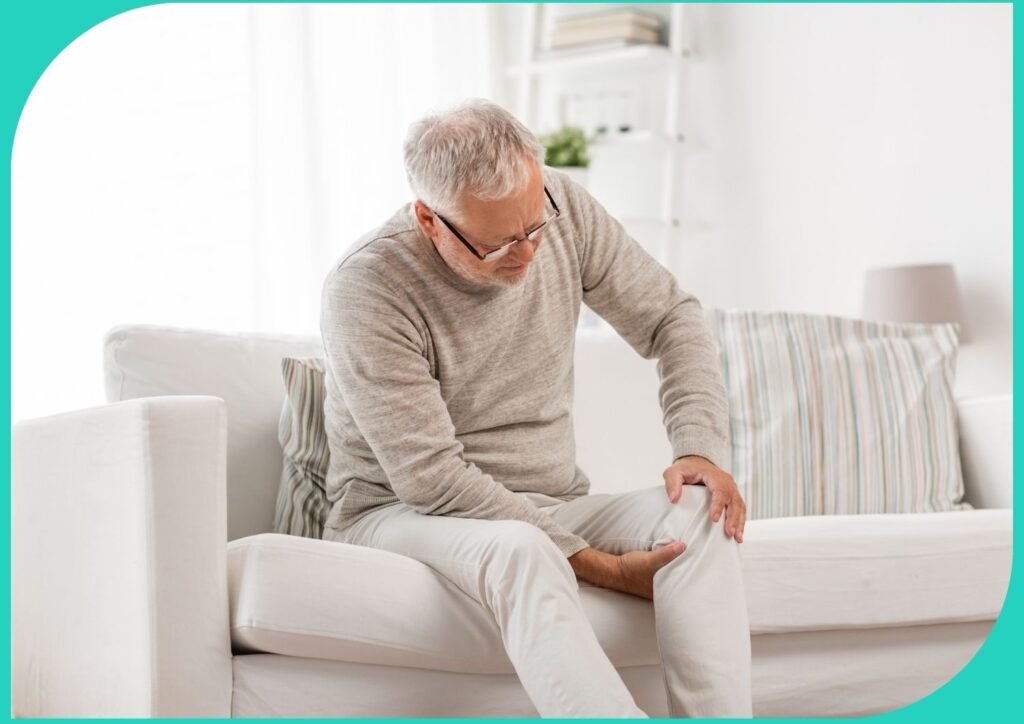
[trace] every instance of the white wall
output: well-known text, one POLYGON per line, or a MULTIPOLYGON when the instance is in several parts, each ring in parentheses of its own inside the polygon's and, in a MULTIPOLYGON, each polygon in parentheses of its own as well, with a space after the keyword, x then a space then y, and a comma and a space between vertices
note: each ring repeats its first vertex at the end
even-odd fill
MULTIPOLYGON (((425 5, 371 10, 378 5, 252 6, 162 4, 125 13, 90 30, 53 61, 27 102, 13 145, 12 169, 12 420, 102 402, 100 336, 113 323, 148 322, 229 330, 316 331, 317 284, 325 264, 407 195, 398 147, 407 122, 433 106, 467 95, 490 95, 511 105, 512 94, 501 64, 489 64, 489 46, 500 47, 510 63, 521 46, 515 22, 488 25, 482 19, 515 20, 519 6, 425 5), (381 52, 367 68, 344 61, 343 47, 367 58, 370 50, 396 42, 403 52, 381 52), (349 101, 379 91, 373 111, 349 101), (284 71, 308 74, 305 85, 288 83, 284 71)), ((691 90, 693 136, 706 149, 693 156, 687 177, 691 217, 706 224, 705 232, 689 232, 676 273, 708 305, 857 314, 863 269, 875 265, 950 260, 959 274, 972 341, 961 353, 958 394, 1011 390, 1011 8, 1006 5, 690 5, 696 49, 691 90)))
POLYGON ((103 403, 101 337, 114 324, 146 323, 240 332, 319 333, 320 286, 331 263, 361 234, 380 223, 411 199, 400 151, 409 122, 438 107, 469 96, 487 95, 493 69, 487 5, 452 5, 167 3, 128 11, 97 25, 72 42, 48 67, 28 98, 17 129, 12 156, 12 421, 103 403))
POLYGON ((971 339, 959 356, 957 395, 1005 392, 1012 390, 1011 77, 1011 9, 1010 5, 891 4, 692 4, 688 6, 695 53, 691 69, 691 137, 705 149, 692 156, 686 173, 688 216, 706 225, 706 230, 689 233, 676 271, 681 283, 708 305, 801 311, 859 317, 863 271, 872 266, 950 261, 958 273, 971 339))
POLYGON ((200 15, 176 12, 165 5, 130 11, 98 25, 70 44, 40 77, 22 112, 12 149, 12 421, 103 403, 101 335, 114 324, 144 322, 231 330, 251 327, 256 286, 254 247, 253 184, 248 14, 242 6, 216 5, 200 15))
POLYGON ((745 240, 758 249, 761 307, 859 316, 863 270, 872 266, 951 261, 958 274, 971 340, 961 351, 957 385, 959 394, 1006 392, 1012 389, 1012 18, 1010 5, 803 4, 799 5, 718 5, 697 7, 699 54, 710 78, 692 100, 710 109, 702 131, 721 163, 722 208, 744 219, 745 240))

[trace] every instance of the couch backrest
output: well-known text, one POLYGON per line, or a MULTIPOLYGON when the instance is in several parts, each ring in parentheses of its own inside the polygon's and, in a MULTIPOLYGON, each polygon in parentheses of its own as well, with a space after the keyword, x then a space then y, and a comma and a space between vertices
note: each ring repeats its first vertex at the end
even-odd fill
POLYGON ((321 338, 314 336, 229 333, 153 325, 124 325, 109 329, 104 338, 104 371, 107 402, 150 396, 194 394, 214 395, 225 400, 228 415, 227 494, 229 540, 271 530, 282 465, 282 456, 277 430, 284 394, 280 360, 285 356, 323 356, 321 338))
MULTIPOLYGON (((282 465, 278 428, 284 393, 280 359, 285 356, 323 356, 323 347, 319 336, 221 332, 154 325, 122 325, 109 330, 104 338, 104 366, 106 397, 109 402, 148 396, 194 394, 214 395, 225 400, 228 412, 228 531, 230 540, 271 530, 282 465)), ((672 458, 658 402, 658 381, 654 361, 642 359, 615 333, 586 332, 576 336, 574 415, 578 463, 590 477, 593 493, 620 492, 662 483, 661 473, 672 458)), ((1009 444, 1010 397, 989 399, 981 408, 968 400, 964 441, 985 453, 964 451, 964 468, 969 501, 989 508, 1010 499, 1009 449, 986 445, 1004 433, 1009 444), (1001 433, 997 423, 1005 417, 1005 430, 1001 433)))
MULTIPOLYGON (((323 356, 320 337, 304 335, 243 334, 139 324, 115 326, 103 337, 106 400, 110 402, 148 396, 194 394, 214 395, 225 400, 228 412, 227 490, 229 540, 271 530, 282 465, 278 426, 285 393, 281 369, 282 356, 323 356)), ((619 336, 585 332, 576 339, 575 419, 578 462, 592 480, 592 492, 617 492, 660 483, 665 460, 671 460, 671 449, 661 422, 655 361, 641 359, 619 336)))
POLYGON ((1013 488, 1013 397, 1010 393, 1001 395, 981 396, 958 400, 958 417, 960 437, 960 453, 965 485, 965 500, 977 508, 1012 508, 1013 488))

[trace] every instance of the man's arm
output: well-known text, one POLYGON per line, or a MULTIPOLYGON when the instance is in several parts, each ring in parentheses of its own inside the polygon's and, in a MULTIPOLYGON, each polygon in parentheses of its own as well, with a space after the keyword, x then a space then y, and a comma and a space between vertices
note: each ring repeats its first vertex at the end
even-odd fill
POLYGON ((437 380, 432 377, 423 348, 423 336, 384 283, 365 270, 342 268, 332 273, 323 286, 321 328, 329 373, 333 374, 356 425, 376 457, 399 499, 422 514, 498 520, 516 519, 531 523, 545 531, 567 557, 589 546, 587 542, 559 524, 532 503, 504 487, 491 476, 465 460, 437 380))
POLYGON ((584 303, 609 322, 640 355, 647 359, 656 358, 660 383, 659 396, 665 424, 673 451, 673 460, 692 455, 702 456, 724 470, 730 467, 728 408, 720 365, 697 297, 681 290, 674 276, 645 251, 607 210, 582 187, 571 183, 569 203, 574 206, 572 216, 578 225, 577 236, 580 253, 584 303))

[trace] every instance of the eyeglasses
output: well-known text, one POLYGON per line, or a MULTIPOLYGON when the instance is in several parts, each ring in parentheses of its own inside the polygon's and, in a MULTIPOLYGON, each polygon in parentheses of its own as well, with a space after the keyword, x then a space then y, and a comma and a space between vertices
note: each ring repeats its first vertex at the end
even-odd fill
MULTIPOLYGON (((434 213, 449 229, 470 251, 479 260, 494 261, 509 253, 513 247, 524 240, 535 241, 539 238, 546 226, 560 215, 560 210, 545 185, 544 191, 554 211, 538 225, 521 237, 506 243, 483 254, 479 253, 473 245, 443 216, 435 211, 434 213)), ((486 249, 487 245, 477 244, 486 249)))

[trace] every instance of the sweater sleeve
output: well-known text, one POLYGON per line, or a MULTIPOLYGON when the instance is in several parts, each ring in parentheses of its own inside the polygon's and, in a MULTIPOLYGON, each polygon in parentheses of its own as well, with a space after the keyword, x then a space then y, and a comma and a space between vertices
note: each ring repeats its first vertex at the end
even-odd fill
POLYGON ((372 451, 399 499, 421 514, 496 520, 522 520, 541 528, 567 557, 589 546, 586 540, 566 529, 530 501, 511 491, 463 457, 463 449, 442 396, 439 381, 432 376, 424 345, 424 337, 387 287, 366 270, 338 268, 328 277, 323 289, 321 330, 329 373, 333 375, 356 425, 372 451))
POLYGON ((570 203, 576 206, 573 215, 576 219, 584 303, 608 322, 645 359, 657 359, 660 406, 675 460, 687 455, 700 455, 726 471, 731 465, 728 407, 719 360, 698 299, 680 288, 674 276, 643 249, 614 217, 582 187, 568 181, 570 203))

